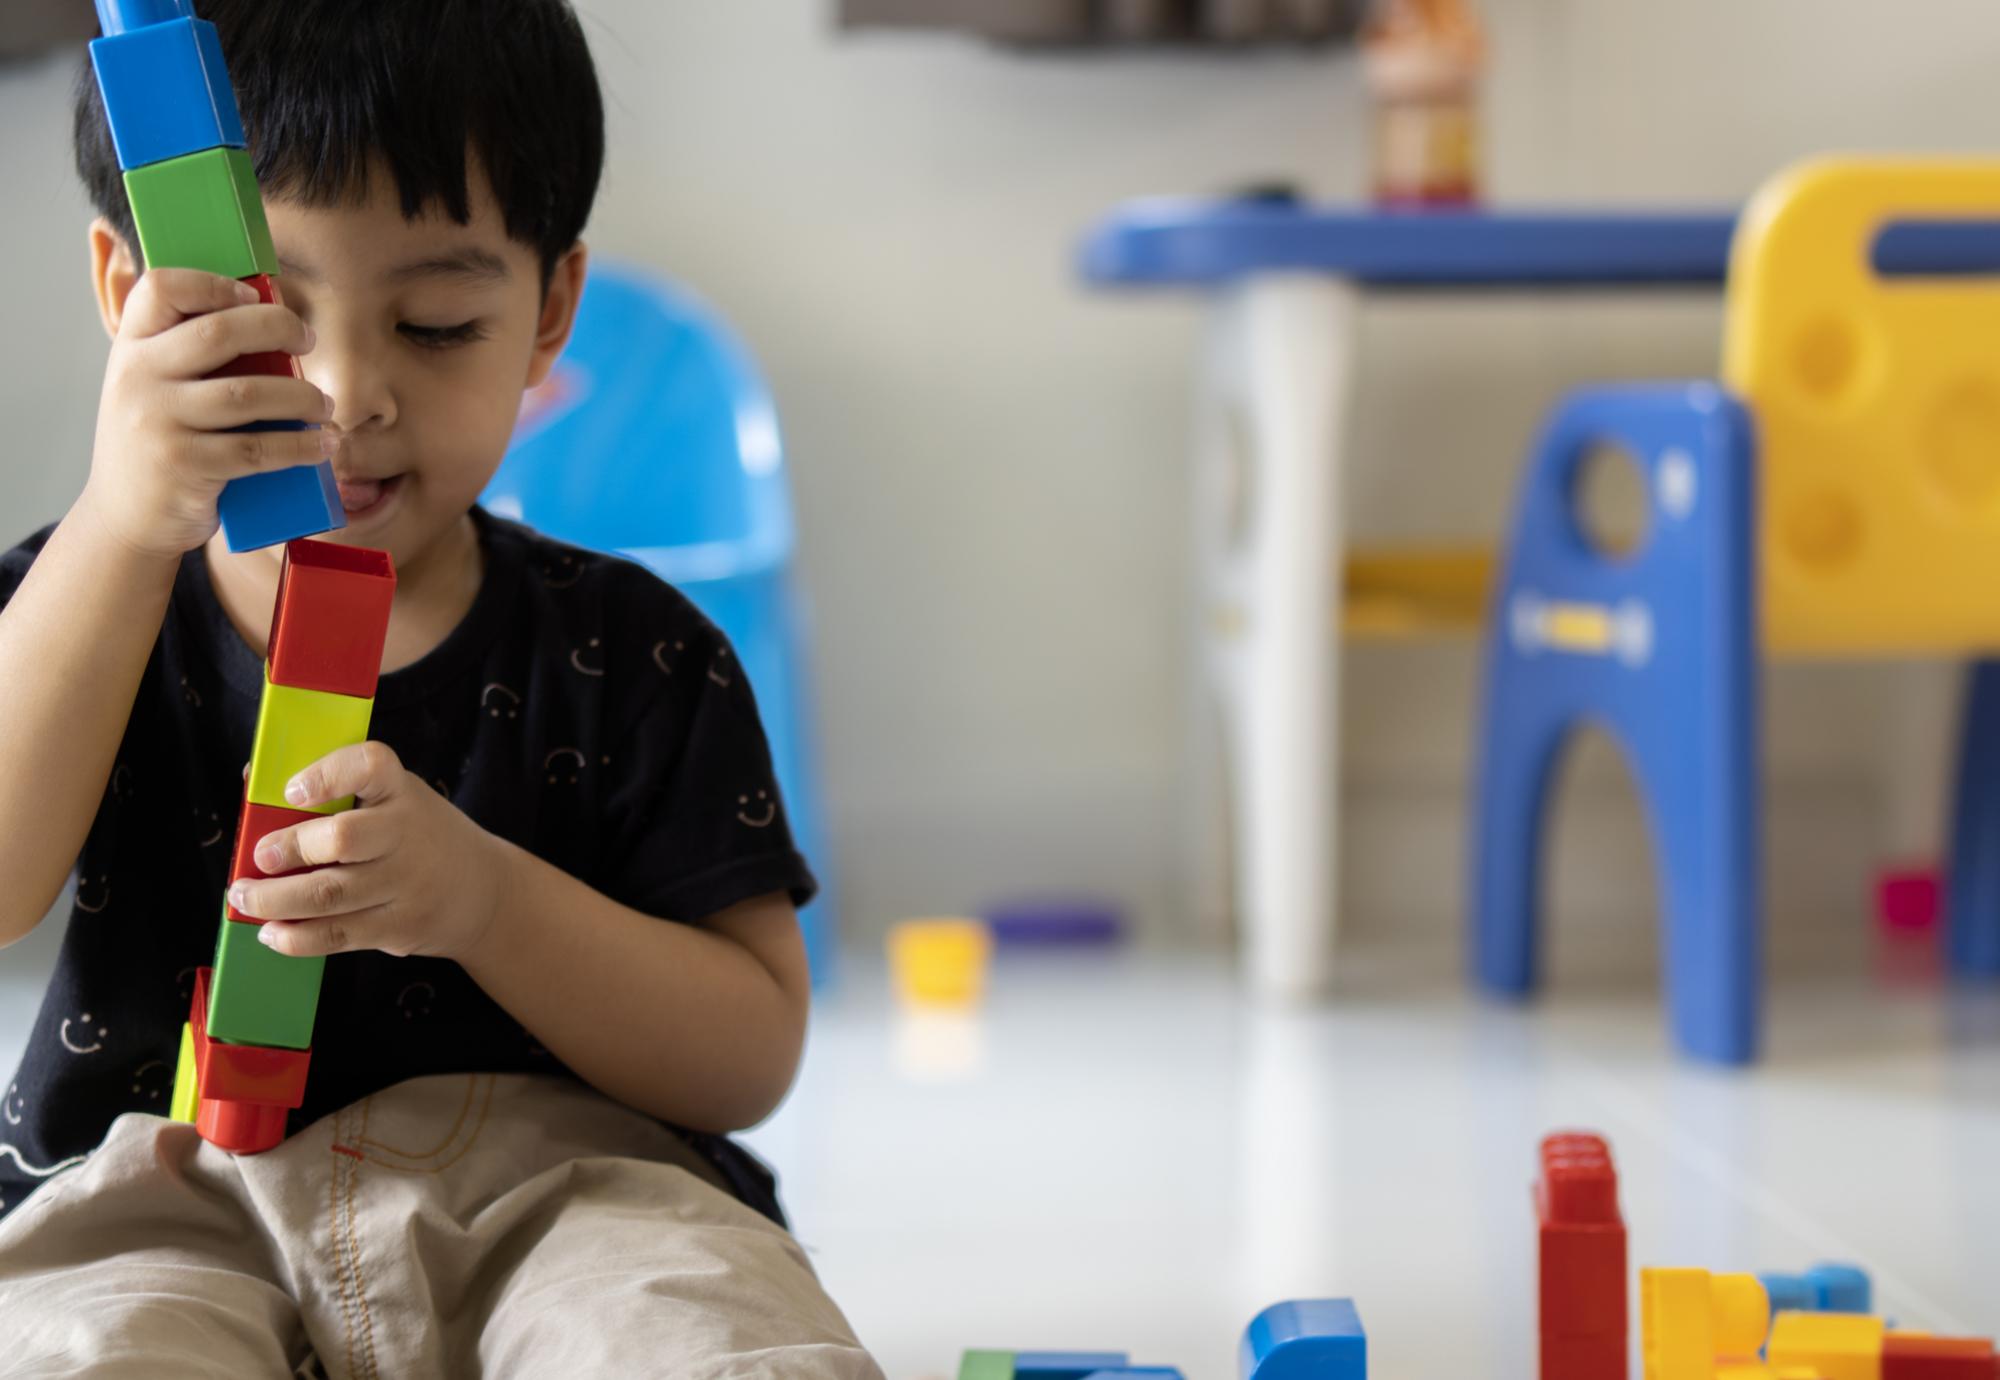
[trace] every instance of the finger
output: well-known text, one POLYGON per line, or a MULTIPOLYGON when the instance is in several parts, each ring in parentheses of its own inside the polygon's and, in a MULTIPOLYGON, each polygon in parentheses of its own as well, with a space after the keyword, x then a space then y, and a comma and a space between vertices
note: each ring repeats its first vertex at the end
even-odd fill
POLYGON ((332 400, 313 384, 297 379, 266 375, 248 375, 197 381, 181 385, 173 391, 171 409, 174 419, 194 429, 224 430, 256 423, 285 420, 317 425, 331 419, 332 400))
POLYGON ((148 346, 163 373, 189 379, 203 378, 242 356, 267 353, 308 354, 316 342, 311 330, 297 313, 278 304, 232 305, 229 309, 189 318, 161 332, 148 346))
POLYGON ((274 920, 259 926, 258 939, 276 952, 291 957, 309 957, 379 948, 376 940, 384 929, 387 907, 376 907, 361 912, 322 919, 292 921, 274 920))
POLYGON ((261 920, 296 920, 340 916, 380 904, 389 898, 389 883, 380 864, 327 867, 307 873, 261 879, 241 878, 229 887, 229 904, 239 914, 261 920))
POLYGON ((338 453, 340 441, 337 433, 313 429, 296 430, 264 430, 244 432, 189 432, 185 441, 195 470, 228 480, 246 474, 317 462, 338 453))
POLYGON ((254 860, 260 871, 274 876, 310 867, 368 862, 386 855, 393 840, 394 822, 383 817, 383 811, 348 810, 334 815, 317 818, 267 834, 255 847, 254 860))
POLYGON ((256 289, 223 276, 186 268, 160 268, 144 272, 128 296, 119 323, 119 335, 139 340, 160 334, 193 317, 260 302, 256 289))
POLYGON ((286 801, 294 808, 305 809, 353 795, 360 805, 380 804, 397 790, 405 773, 395 752, 382 742, 372 741, 340 748, 299 772, 285 787, 286 801))

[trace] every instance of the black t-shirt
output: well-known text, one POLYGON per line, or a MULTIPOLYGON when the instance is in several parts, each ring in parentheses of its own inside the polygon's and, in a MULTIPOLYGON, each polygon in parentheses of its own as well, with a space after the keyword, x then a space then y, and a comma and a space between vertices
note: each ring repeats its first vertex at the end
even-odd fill
MULTIPOLYGON (((478 824, 549 861, 612 899, 668 921, 693 924, 738 901, 777 890, 804 905, 816 885, 789 832, 752 691, 723 634, 680 593, 636 564, 565 545, 474 508, 486 568, 472 609, 443 642, 417 663, 380 677, 369 733, 478 824)), ((121 1112, 166 1114, 195 968, 211 963, 262 685, 262 663, 231 626, 215 595, 202 551, 185 557, 96 818, 76 862, 76 902, 24 1059, 0 1107, 0 1214, 15 1207, 56 1168, 94 1149, 121 1112)), ((304 1105, 291 1113, 291 1131, 389 1085, 420 1075, 473 1071, 569 1073, 453 961, 367 952, 332 955, 325 968, 304 1105)), ((748 1153, 723 1137, 687 1134, 747 1203, 782 1222, 771 1175, 748 1153)), ((12 596, 50 532, 48 528, 0 557, 0 606, 12 596)))

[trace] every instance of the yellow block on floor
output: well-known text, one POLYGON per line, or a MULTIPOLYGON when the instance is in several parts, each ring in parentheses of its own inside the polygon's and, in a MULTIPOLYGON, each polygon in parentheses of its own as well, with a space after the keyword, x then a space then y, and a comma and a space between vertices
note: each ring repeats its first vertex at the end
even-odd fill
POLYGON ((888 939, 889 962, 893 984, 900 999, 911 1005, 964 1007, 976 1005, 982 997, 992 946, 990 931, 981 920, 951 917, 909 920, 893 926, 888 939))
POLYGON ((1486 619, 1497 563, 1490 547, 1443 547, 1361 548, 1350 553, 1345 570, 1341 632, 1348 639, 1397 640, 1476 634, 1486 619))
POLYGON ((1767 1347, 1767 1358, 1774 1367, 1797 1367, 1815 1372, 1825 1380, 1880 1380, 1886 1327, 1883 1319, 1855 1314, 1780 1312, 1775 1319, 1767 1347))

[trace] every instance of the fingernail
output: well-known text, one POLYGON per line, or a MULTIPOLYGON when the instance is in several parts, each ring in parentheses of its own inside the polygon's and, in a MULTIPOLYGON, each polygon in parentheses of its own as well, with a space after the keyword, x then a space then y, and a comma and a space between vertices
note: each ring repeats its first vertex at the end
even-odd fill
POLYGON ((322 393, 322 416, 330 420, 335 410, 335 404, 330 394, 322 393))
POLYGON ((262 301, 261 296, 257 289, 248 283, 237 282, 236 287, 236 295, 238 300, 245 304, 253 304, 262 301))
POLYGON ((247 898, 247 888, 239 884, 231 887, 229 894, 229 906, 241 913, 250 914, 247 898))
POLYGON ((304 349, 299 353, 309 353, 316 347, 316 334, 309 324, 303 326, 304 334, 304 349))
POLYGON ((280 861, 279 850, 267 838, 257 845, 253 855, 254 861, 260 869, 268 873, 276 870, 280 861))
POLYGON ((309 794, 303 778, 293 778, 286 786, 284 794, 288 802, 294 805, 302 805, 307 801, 309 794))
POLYGON ((336 454, 339 448, 339 440, 336 433, 325 431, 320 432, 319 448, 323 456, 330 457, 336 454))
POLYGON ((258 927, 257 935, 258 941, 268 947, 276 948, 275 938, 272 931, 273 927, 269 923, 258 927))

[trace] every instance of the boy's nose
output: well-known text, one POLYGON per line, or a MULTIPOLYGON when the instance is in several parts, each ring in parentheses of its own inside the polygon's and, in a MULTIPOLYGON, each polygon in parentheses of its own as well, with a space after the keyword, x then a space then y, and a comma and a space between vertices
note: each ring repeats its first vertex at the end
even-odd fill
POLYGON ((395 421, 396 401, 387 371, 379 364, 379 352, 350 347, 321 333, 316 349, 300 361, 306 378, 334 401, 330 426, 345 434, 386 428, 395 421))

